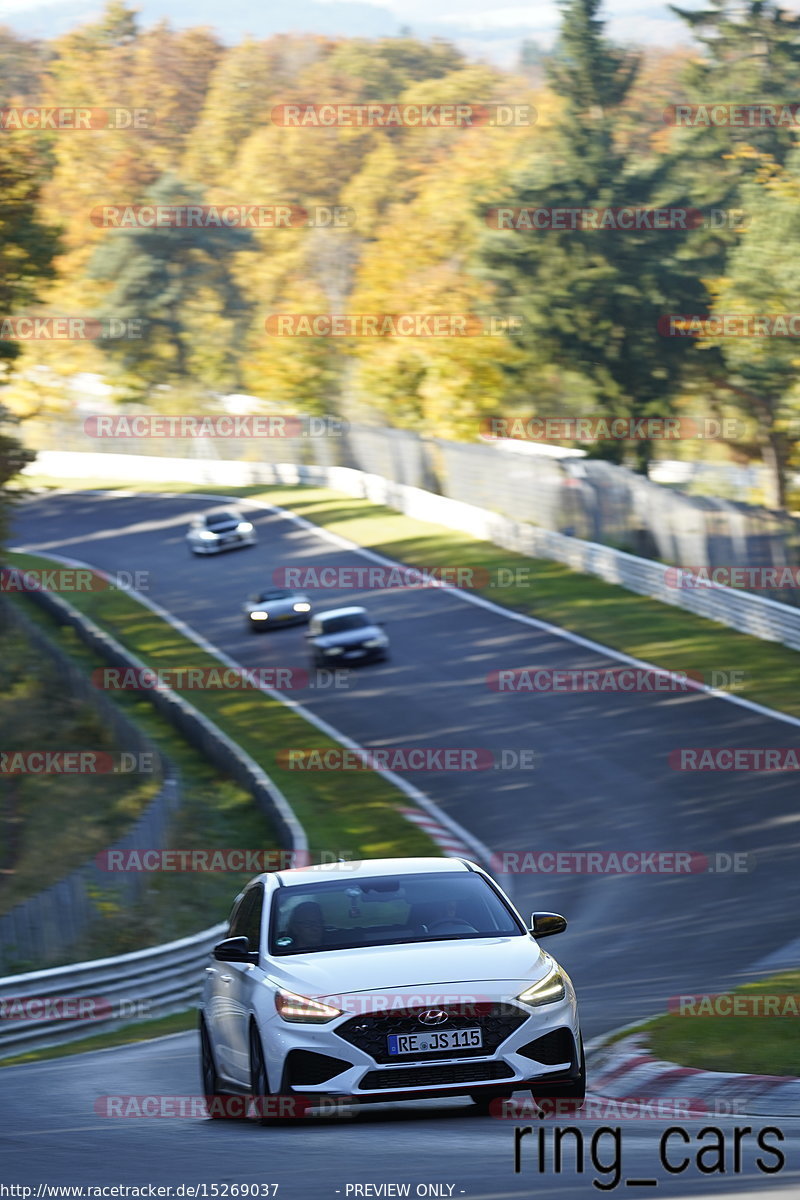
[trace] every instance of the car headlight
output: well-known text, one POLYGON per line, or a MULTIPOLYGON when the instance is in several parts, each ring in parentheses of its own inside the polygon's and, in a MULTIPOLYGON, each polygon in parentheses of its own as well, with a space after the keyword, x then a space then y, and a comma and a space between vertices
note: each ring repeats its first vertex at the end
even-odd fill
POLYGON ((253 620, 263 621, 268 619, 269 614, 264 611, 252 611, 250 614, 250 618, 253 620))
POLYGON ((237 526, 237 532, 244 533, 250 532, 254 529, 252 523, 246 521, 244 522, 240 522, 237 526))
POLYGON ((366 641, 363 643, 365 647, 373 648, 385 645, 388 640, 384 637, 377 637, 366 641))
POLYGON ((279 1016, 287 1022, 320 1023, 325 1023, 341 1015, 343 1010, 315 1000, 280 989, 275 995, 275 1006, 279 1016))
POLYGON ((564 999, 566 991, 564 974, 555 963, 543 978, 518 995, 518 999, 531 1006, 539 1006, 559 1001, 564 999))
POLYGON ((199 530, 199 537, 204 540, 215 540, 218 536, 216 533, 210 530, 199 530))
POLYGON ((337 647, 336 646, 332 647, 324 648, 324 653, 328 655, 338 655, 344 652, 342 647, 337 647))
POLYGON ((293 611, 301 613, 308 612, 312 609, 310 603, 304 602, 298 602, 293 604, 293 611))

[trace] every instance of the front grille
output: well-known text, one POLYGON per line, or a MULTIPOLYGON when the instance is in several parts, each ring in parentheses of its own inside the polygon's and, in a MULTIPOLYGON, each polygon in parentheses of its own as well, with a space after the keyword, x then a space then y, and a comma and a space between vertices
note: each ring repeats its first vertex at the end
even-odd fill
POLYGON ((512 1077, 514 1072, 506 1063, 498 1062, 469 1064, 444 1064, 437 1066, 418 1066, 410 1068, 397 1068, 368 1072, 359 1085, 359 1090, 393 1090, 406 1087, 426 1088, 441 1085, 456 1085, 464 1083, 477 1083, 512 1077))
POLYGON ((296 1049, 288 1053, 286 1061, 287 1085, 291 1087, 317 1085, 323 1083, 353 1066, 350 1062, 312 1051, 296 1049))
POLYGON ((460 1059, 482 1057, 493 1054, 506 1039, 528 1019, 528 1014, 513 1005, 459 1002, 454 1004, 443 1003, 440 1007, 448 1013, 448 1020, 434 1028, 426 1027, 417 1017, 432 1005, 422 1006, 352 1017, 336 1029, 337 1035, 354 1046, 370 1055, 376 1062, 385 1063, 429 1061, 437 1056, 460 1059), (481 1028, 483 1045, 478 1048, 461 1048, 444 1051, 423 1051, 398 1057, 388 1052, 388 1035, 448 1031, 468 1028, 481 1028))
POLYGON ((564 1062, 577 1063, 574 1038, 569 1030, 565 1028, 558 1028, 518 1049, 517 1053, 546 1065, 554 1065, 564 1062))

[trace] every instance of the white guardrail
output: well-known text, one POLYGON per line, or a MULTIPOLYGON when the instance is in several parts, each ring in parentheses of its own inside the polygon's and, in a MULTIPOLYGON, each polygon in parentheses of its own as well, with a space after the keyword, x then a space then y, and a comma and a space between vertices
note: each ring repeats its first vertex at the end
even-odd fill
POLYGON ((0 978, 0 1059, 110 1031, 138 1020, 184 1011, 199 999, 202 985, 202 969, 205 957, 226 932, 228 926, 224 922, 198 934, 146 950, 92 961, 0 978))
POLYGON ((41 451, 28 472, 62 479, 89 478, 137 482, 170 481, 233 487, 261 484, 322 484, 349 495, 362 497, 398 510, 412 517, 455 529, 526 556, 557 561, 578 572, 589 574, 638 594, 645 595, 731 627, 740 632, 800 651, 800 609, 751 593, 715 584, 692 587, 674 585, 675 569, 664 564, 532 526, 462 502, 350 468, 240 462, 206 459, 177 459, 93 452, 41 451))

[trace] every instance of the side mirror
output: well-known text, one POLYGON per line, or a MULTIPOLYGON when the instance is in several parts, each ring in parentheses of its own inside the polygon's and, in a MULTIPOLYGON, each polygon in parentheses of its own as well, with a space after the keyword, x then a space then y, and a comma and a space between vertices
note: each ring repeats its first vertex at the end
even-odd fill
POLYGON ((533 912, 531 916, 531 921, 529 931, 534 938, 538 939, 563 932, 567 927, 567 921, 562 915, 546 912, 533 912))
POLYGON ((250 951, 248 937, 241 936, 225 939, 214 947, 212 954, 215 959, 223 962, 258 963, 259 956, 257 951, 250 951))

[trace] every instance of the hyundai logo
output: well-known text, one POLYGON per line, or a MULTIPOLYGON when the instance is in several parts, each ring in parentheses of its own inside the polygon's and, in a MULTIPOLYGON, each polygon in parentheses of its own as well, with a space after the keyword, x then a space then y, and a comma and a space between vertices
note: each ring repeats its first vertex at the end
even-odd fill
POLYGON ((443 1024, 449 1019, 449 1015, 447 1011, 440 1009, 429 1009, 423 1011, 418 1014, 418 1018, 419 1022, 427 1026, 435 1026, 443 1024))

